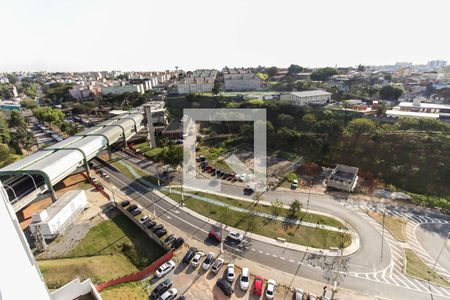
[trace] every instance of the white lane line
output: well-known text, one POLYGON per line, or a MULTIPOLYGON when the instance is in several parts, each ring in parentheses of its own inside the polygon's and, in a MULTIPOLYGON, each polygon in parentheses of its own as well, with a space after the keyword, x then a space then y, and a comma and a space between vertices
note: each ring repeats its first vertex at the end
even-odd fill
POLYGON ((260 249, 258 252, 259 254, 263 254, 263 253, 260 249))
POLYGON ((251 251, 257 251, 253 248, 251 248, 251 251))
POLYGON ((295 261, 291 259, 289 259, 289 262, 294 263, 295 261))
POLYGON ((268 256, 272 255, 271 254, 267 252, 265 254, 268 256))
POLYGON ((285 260, 287 258, 282 257, 278 257, 282 260, 285 260))
POLYGON ((172 219, 173 218, 168 215, 166 215, 164 216, 168 219, 172 219))

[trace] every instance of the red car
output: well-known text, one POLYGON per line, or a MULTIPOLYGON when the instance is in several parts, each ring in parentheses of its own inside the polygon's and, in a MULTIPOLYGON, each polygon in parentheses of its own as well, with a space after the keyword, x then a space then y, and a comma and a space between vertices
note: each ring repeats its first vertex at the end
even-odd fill
POLYGON ((252 295, 261 296, 262 294, 264 281, 263 277, 259 276, 256 276, 254 281, 252 293, 254 294, 252 295))
POLYGON ((208 237, 213 239, 219 242, 221 242, 222 238, 221 237, 220 232, 218 232, 215 230, 211 230, 208 235, 208 237))

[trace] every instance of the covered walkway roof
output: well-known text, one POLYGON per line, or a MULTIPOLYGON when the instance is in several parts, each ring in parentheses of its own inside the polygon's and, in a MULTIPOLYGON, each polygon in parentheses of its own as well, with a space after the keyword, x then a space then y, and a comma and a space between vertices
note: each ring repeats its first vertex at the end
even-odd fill
POLYGON ((86 162, 98 155, 102 150, 108 148, 112 144, 122 139, 126 146, 126 140, 138 132, 142 128, 143 114, 136 110, 118 116, 101 123, 65 140, 38 151, 25 158, 0 169, 0 176, 5 176, 29 174, 37 174, 44 177, 47 187, 53 194, 53 190, 52 186, 62 180, 69 175, 79 167, 85 164, 88 172, 90 171, 86 162))

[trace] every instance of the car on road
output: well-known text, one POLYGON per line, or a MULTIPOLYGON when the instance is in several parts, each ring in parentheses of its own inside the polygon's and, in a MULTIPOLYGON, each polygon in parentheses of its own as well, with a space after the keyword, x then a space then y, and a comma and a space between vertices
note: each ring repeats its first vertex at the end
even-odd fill
POLYGON ((173 284, 171 280, 170 279, 166 279, 163 281, 155 287, 155 289, 151 292, 150 297, 151 300, 155 300, 163 293, 172 287, 173 284))
POLYGON ((243 235, 239 233, 234 231, 230 231, 227 237, 228 240, 230 240, 238 242, 242 242, 244 238, 244 236, 243 235))
POLYGON ((262 276, 256 276, 254 281, 252 294, 256 296, 261 296, 262 294, 264 282, 264 280, 262 276))
POLYGON ((198 266, 199 265, 201 260, 204 255, 204 253, 199 251, 200 252, 196 252, 192 260, 191 264, 194 268, 198 266))
POLYGON ((208 270, 213 262, 215 256, 214 253, 210 252, 209 252, 206 257, 204 261, 203 260, 202 269, 206 271, 207 270, 208 270))
POLYGON ((173 299, 177 296, 178 292, 179 291, 175 288, 170 288, 170 289, 163 293, 160 297, 161 300, 169 300, 173 299))
POLYGON ((221 242, 222 239, 221 236, 220 232, 217 230, 213 230, 215 229, 211 230, 210 230, 208 234, 208 237, 217 241, 217 242, 221 242))
POLYGON ((221 268, 224 262, 225 261, 221 258, 217 258, 214 262, 211 269, 214 274, 217 274, 221 268))
POLYGON ((230 296, 233 294, 233 290, 229 282, 223 278, 221 278, 217 281, 216 285, 223 291, 225 295, 230 296))
POLYGON ((235 278, 235 268, 234 264, 228 264, 226 274, 227 279, 229 282, 233 282, 235 278))
POLYGON ((274 298, 275 290, 276 283, 275 280, 271 279, 269 279, 266 287, 266 291, 265 295, 267 299, 272 299, 274 298))
POLYGON ((125 207, 129 205, 130 203, 130 201, 129 200, 125 200, 121 202, 120 205, 121 207, 125 207))
POLYGON ((155 232, 155 235, 160 238, 164 236, 166 233, 167 235, 167 230, 164 228, 162 228, 155 232))
POLYGON ((309 293, 308 296, 308 300, 317 300, 317 296, 315 294, 309 293))
POLYGON ((172 242, 171 247, 174 251, 175 250, 182 246, 184 242, 184 239, 180 237, 178 237, 179 238, 176 238, 174 242, 172 242))
POLYGON ((156 270, 155 275, 156 277, 160 278, 164 276, 170 272, 170 271, 176 267, 176 265, 174 261, 173 260, 169 260, 169 261, 163 264, 156 270))
POLYGON ((302 289, 298 288, 297 287, 294 291, 294 297, 292 297, 296 300, 301 300, 303 299, 304 291, 302 289))
POLYGON ((298 185, 298 180, 296 179, 292 181, 291 185, 291 189, 297 189, 298 185))
POLYGON ((157 223, 154 221, 152 220, 150 221, 145 225, 147 229, 152 229, 157 223))
POLYGON ((190 262, 194 256, 197 251, 198 251, 197 248, 191 247, 190 247, 184 256, 182 260, 183 263, 186 264, 190 263, 190 262))
POLYGON ((127 209, 128 212, 130 212, 136 209, 138 206, 134 204, 130 205, 127 209))
POLYGON ((144 216, 140 218, 139 223, 142 224, 146 223, 149 219, 150 217, 148 215, 144 215, 144 216))
POLYGON ((152 229, 152 232, 155 232, 159 230, 164 228, 164 225, 160 224, 155 225, 152 229))
POLYGON ((173 234, 168 235, 164 240, 164 243, 167 245, 171 244, 174 240, 175 242, 176 236, 173 234))
POLYGON ((249 269, 246 267, 245 266, 242 270, 241 274, 240 279, 239 285, 242 290, 246 291, 248 289, 249 285, 249 269))

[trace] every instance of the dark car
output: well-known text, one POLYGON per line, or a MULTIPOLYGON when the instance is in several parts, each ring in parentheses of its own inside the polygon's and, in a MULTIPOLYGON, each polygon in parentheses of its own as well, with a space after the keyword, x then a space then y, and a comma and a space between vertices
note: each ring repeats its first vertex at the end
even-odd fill
POLYGON ((174 240, 175 242, 176 236, 173 234, 168 235, 164 240, 164 243, 167 245, 171 244, 174 240))
POLYGON ((130 205, 127 209, 128 212, 130 212, 136 209, 137 207, 137 205, 133 204, 134 205, 130 205))
POLYGON ((152 232, 155 232, 159 230, 164 228, 164 225, 160 224, 159 224, 155 226, 154 226, 152 230, 152 232))
POLYGON ((150 299, 155 300, 166 291, 171 288, 173 283, 172 282, 170 279, 166 279, 159 284, 158 284, 152 292, 150 296, 150 299))
POLYGON ((184 256, 182 260, 183 263, 185 264, 189 264, 192 259, 197 251, 198 251, 197 248, 191 247, 190 247, 184 256))
POLYGON ((182 295, 182 296, 179 297, 175 300, 187 300, 187 298, 186 297, 182 295))
POLYGON ((150 221, 145 225, 147 229, 151 229, 157 224, 156 222, 152 220, 153 221, 150 221))
POLYGON ((184 242, 184 239, 180 237, 179 237, 172 243, 171 247, 174 251, 175 250, 182 246, 184 242))
POLYGON ((130 203, 130 201, 129 200, 125 200, 123 201, 119 204, 123 207, 125 207, 129 205, 130 203))
POLYGON ((166 234, 167 234, 167 230, 164 228, 162 228, 155 232, 155 235, 160 238, 166 234))
POLYGON ((230 296, 233 294, 233 290, 230 284, 226 279, 222 278, 218 280, 216 285, 223 291, 225 295, 230 296))

